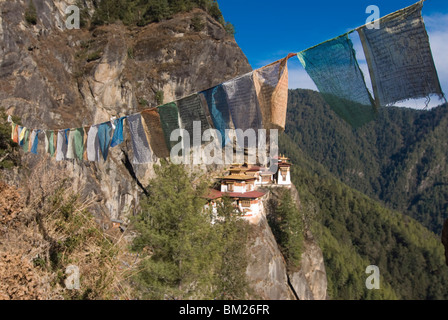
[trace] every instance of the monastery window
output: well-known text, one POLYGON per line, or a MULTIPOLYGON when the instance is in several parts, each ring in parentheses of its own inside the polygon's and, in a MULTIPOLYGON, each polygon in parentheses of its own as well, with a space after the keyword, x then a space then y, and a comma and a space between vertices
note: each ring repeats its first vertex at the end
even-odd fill
POLYGON ((241 200, 241 206, 244 207, 250 207, 251 205, 251 201, 249 200, 241 200))

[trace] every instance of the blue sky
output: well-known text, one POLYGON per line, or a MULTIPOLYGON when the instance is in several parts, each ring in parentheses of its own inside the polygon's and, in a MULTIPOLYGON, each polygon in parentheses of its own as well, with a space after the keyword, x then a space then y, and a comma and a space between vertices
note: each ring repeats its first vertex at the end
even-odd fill
MULTIPOLYGON (((218 2, 225 19, 233 24, 236 30, 235 39, 247 57, 251 66, 255 69, 286 56, 290 52, 297 52, 305 49, 342 34, 364 24, 371 13, 366 13, 366 8, 370 5, 375 5, 379 8, 381 17, 417 2, 417 0, 316 0, 312 1, 292 0, 273 1, 269 0, 220 0, 218 2)), ((423 15, 430 40, 432 51, 443 90, 448 94, 448 0, 426 0, 423 7, 423 15)), ((290 88, 305 88, 316 89, 312 81, 305 72, 296 58, 292 58, 289 63, 290 81, 290 88)), ((353 33, 352 38, 358 54, 358 60, 363 71, 368 73, 363 54, 356 33, 353 33)))

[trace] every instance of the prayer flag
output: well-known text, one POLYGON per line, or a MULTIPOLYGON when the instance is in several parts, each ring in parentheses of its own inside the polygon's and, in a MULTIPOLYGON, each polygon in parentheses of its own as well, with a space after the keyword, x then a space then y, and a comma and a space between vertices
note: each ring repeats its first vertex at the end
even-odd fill
POLYGON ((111 143, 110 147, 114 147, 120 144, 124 141, 123 134, 123 125, 124 119, 127 117, 122 117, 120 118, 115 120, 114 123, 115 127, 111 143))
POLYGON ((56 157, 56 161, 61 161, 66 159, 67 148, 68 142, 66 136, 66 130, 59 130, 58 133, 57 138, 56 157))
POLYGON ((110 122, 107 122, 100 124, 98 128, 98 139, 100 148, 104 161, 108 160, 107 159, 110 144, 111 138, 112 126, 110 122))
POLYGON ((204 97, 206 101, 208 106, 209 112, 215 128, 220 132, 222 139, 222 146, 225 146, 229 140, 229 138, 226 134, 225 130, 231 129, 233 126, 230 113, 229 106, 227 100, 226 94, 222 85, 219 85, 214 87, 207 90, 200 92, 204 97))
POLYGON ((366 86, 364 78, 356 59, 356 55, 352 43, 347 34, 345 34, 304 51, 298 53, 298 57, 303 66, 314 82, 325 100, 338 115, 354 127, 359 127, 375 118, 376 112, 373 104, 373 100, 366 86))
POLYGON ((226 94, 230 112, 235 129, 241 129, 245 131, 248 129, 253 129, 256 131, 262 128, 262 117, 259 106, 258 99, 255 88, 253 78, 253 72, 251 72, 242 76, 223 83, 222 85, 226 94))
POLYGON ((437 94, 441 97, 443 96, 433 59, 427 34, 421 12, 423 5, 423 0, 413 5, 393 13, 380 19, 380 29, 364 27, 358 30, 368 65, 377 106, 385 106, 409 99, 426 97, 431 94, 437 94))
MULTIPOLYGON (((190 146, 193 146, 193 136, 194 138, 193 129, 193 121, 200 121, 201 125, 201 134, 212 127, 207 119, 207 115, 205 111, 205 107, 202 102, 199 94, 193 94, 178 101, 177 103, 180 117, 181 121, 181 128, 186 130, 190 136, 190 146)), ((200 141, 202 144, 202 140, 200 137, 200 141)))
POLYGON ((141 112, 141 116, 143 120, 144 127, 146 132, 151 149, 158 158, 168 158, 170 154, 166 142, 164 134, 162 127, 159 113, 157 108, 151 108, 141 112))
POLYGON ((150 149, 146 134, 143 126, 142 119, 140 114, 135 114, 127 117, 127 121, 128 121, 131 138, 133 149, 134 158, 133 161, 134 164, 141 164, 148 163, 152 162, 152 153, 150 149))
POLYGON ((33 130, 30 141, 31 148, 30 146, 30 152, 34 154, 38 154, 37 150, 38 144, 38 135, 40 131, 41 130, 33 130))
POLYGON ((260 111, 262 116, 263 127, 266 129, 272 129, 272 128, 284 130, 286 121, 286 114, 288 99, 288 75, 287 62, 290 56, 282 59, 269 65, 254 71, 254 82, 260 107, 260 111))
POLYGON ((171 133, 175 130, 180 128, 179 123, 179 114, 177 105, 173 102, 157 107, 160 118, 161 124, 163 131, 165 140, 169 150, 170 151, 172 150, 170 149, 178 143, 174 141, 170 141, 171 133))
POLYGON ((100 157, 100 151, 98 135, 98 125, 94 125, 92 126, 91 126, 88 132, 87 143, 87 159, 90 161, 99 161, 100 157))

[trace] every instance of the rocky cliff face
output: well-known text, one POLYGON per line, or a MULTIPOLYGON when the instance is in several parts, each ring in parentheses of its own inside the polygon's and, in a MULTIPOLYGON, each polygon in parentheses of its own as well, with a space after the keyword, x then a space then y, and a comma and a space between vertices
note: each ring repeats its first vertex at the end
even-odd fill
MULTIPOLYGON (((33 0, 37 10, 37 25, 26 23, 24 16, 28 1, 11 0, 5 1, 0 0, 0 106, 6 109, 7 113, 21 117, 23 125, 30 128, 51 129, 74 128, 108 121, 111 117, 131 114, 148 107, 157 105, 156 94, 163 92, 164 102, 169 102, 195 92, 206 89, 252 70, 247 59, 232 37, 228 36, 222 26, 201 10, 177 15, 174 19, 141 27, 129 28, 119 23, 98 27, 93 29, 67 30, 65 26, 65 8, 76 1, 62 0, 33 0), (204 23, 204 29, 196 32, 191 25, 194 16, 199 16, 204 23)), ((153 174, 152 165, 132 165, 132 146, 128 136, 124 144, 110 150, 107 162, 87 162, 79 163, 73 160, 58 162, 46 155, 23 155, 24 167, 30 169, 4 175, 7 181, 18 186, 25 182, 29 173, 46 175, 45 169, 39 173, 40 168, 54 167, 70 173, 69 177, 75 189, 80 191, 83 197, 94 199, 93 209, 99 222, 106 222, 110 219, 124 220, 138 208, 138 200, 145 183, 153 174)), ((308 243, 304 254, 302 270, 298 274, 287 275, 284 261, 266 221, 261 219, 253 248, 252 262, 248 269, 258 295, 265 299, 319 299, 325 296, 322 274, 315 270, 323 270, 320 250, 312 241, 308 243)))
MULTIPOLYGON (((300 269, 293 271, 287 271, 286 263, 268 223, 266 217, 273 213, 269 211, 269 206, 264 204, 264 208, 261 218, 253 229, 252 236, 252 243, 250 249, 250 259, 248 268, 246 272, 256 296, 262 299, 281 300, 323 300, 327 299, 327 280, 324 262, 322 252, 310 231, 306 231, 303 250, 300 263, 300 269)), ((299 208, 300 206, 300 201, 297 190, 292 186, 292 194, 299 208)), ((271 197, 276 196, 269 192, 266 201, 271 197)))
MULTIPOLYGON (((169 102, 195 92, 206 89, 251 70, 249 63, 233 38, 228 36, 222 26, 201 10, 179 15, 167 21, 142 27, 128 28, 120 23, 98 27, 92 30, 66 30, 64 9, 75 1, 33 0, 37 10, 37 25, 32 25, 25 21, 24 16, 28 1, 0 1, 0 107, 4 107, 9 114, 20 116, 24 126, 42 129, 74 128, 108 121, 110 117, 127 115, 157 104, 155 96, 159 91, 164 93, 164 101, 169 102), (190 26, 193 16, 199 16, 205 24, 203 30, 197 32, 190 26)), ((138 204, 139 183, 144 184, 152 174, 151 166, 131 165, 132 149, 128 141, 119 147, 112 149, 107 163, 79 163, 67 161, 56 165, 70 168, 74 183, 84 186, 84 194, 97 196, 96 211, 111 218, 122 218, 138 204)), ((25 156, 31 169, 37 161, 54 161, 45 156, 25 156)))

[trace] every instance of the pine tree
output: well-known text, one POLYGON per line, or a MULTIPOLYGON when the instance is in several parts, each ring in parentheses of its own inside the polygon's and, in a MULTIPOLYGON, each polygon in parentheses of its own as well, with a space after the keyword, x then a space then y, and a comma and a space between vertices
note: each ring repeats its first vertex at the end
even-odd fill
POLYGON ((275 213, 269 217, 269 223, 276 239, 287 262, 289 269, 293 269, 298 267, 300 262, 301 256, 303 249, 303 223, 302 218, 291 195, 291 191, 288 189, 282 189, 277 204, 275 204, 275 213))
POLYGON ((148 257, 142 261, 142 270, 137 277, 136 281, 143 291, 144 298, 163 299, 211 298, 214 269, 218 256, 218 242, 217 235, 211 223, 211 219, 203 210, 205 202, 202 196, 205 190, 203 185, 194 186, 192 182, 195 177, 186 171, 183 166, 164 163, 160 166, 155 166, 157 177, 151 180, 149 184, 149 197, 142 202, 143 211, 135 219, 134 224, 139 234, 134 241, 133 247, 137 250, 146 252, 148 257))
POLYGON ((247 292, 249 291, 248 286, 248 281, 245 273, 248 265, 248 254, 247 250, 248 232, 249 227, 247 222, 241 218, 241 213, 237 208, 233 206, 232 200, 225 196, 217 206, 217 211, 219 219, 215 227, 217 228, 221 239, 220 250, 221 263, 217 275, 217 296, 221 299, 232 299, 230 300, 244 299, 247 292))
POLYGON ((144 15, 144 17, 147 21, 152 22, 159 22, 171 16, 170 9, 170 7, 167 0, 154 0, 150 2, 149 3, 149 4, 144 15))

